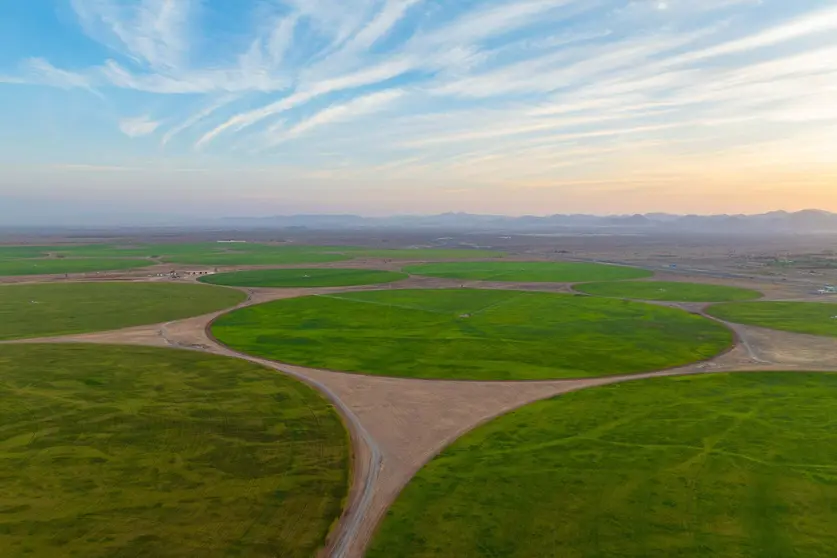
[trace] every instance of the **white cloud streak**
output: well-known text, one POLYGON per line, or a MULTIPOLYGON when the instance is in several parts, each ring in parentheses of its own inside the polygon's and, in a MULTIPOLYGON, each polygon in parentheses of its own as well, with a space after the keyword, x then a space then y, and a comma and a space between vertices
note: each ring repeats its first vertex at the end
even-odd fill
POLYGON ((467 172, 467 180, 504 180, 516 171, 522 176, 590 171, 591 160, 605 165, 627 151, 622 141, 651 152, 677 148, 700 154, 719 147, 749 145, 764 136, 781 142, 783 130, 800 136, 821 137, 823 127, 833 124, 837 83, 837 9, 805 0, 794 10, 777 0, 655 0, 496 0, 463 4, 417 0, 274 0, 264 3, 253 32, 205 53, 195 47, 212 43, 214 30, 201 28, 201 14, 214 0, 72 0, 85 33, 110 49, 94 67, 61 69, 41 57, 23 62, 20 75, 0 78, 1 83, 36 83, 58 88, 83 88, 118 99, 119 89, 147 93, 148 105, 129 109, 163 116, 169 127, 147 117, 124 118, 119 128, 131 138, 160 133, 160 143, 174 150, 189 130, 199 131, 189 143, 197 150, 229 150, 232 145, 254 145, 258 157, 302 159, 324 176, 342 176, 319 163, 385 170, 396 175, 416 168, 425 173, 467 172), (791 16, 778 19, 768 7, 783 6, 791 16), (171 113, 165 111, 167 97, 180 96, 171 113))
POLYGON ((277 134, 271 141, 271 145, 281 141, 295 138, 316 128, 329 124, 346 121, 381 110, 403 96, 405 91, 397 89, 377 92, 340 104, 335 104, 296 124, 283 134, 277 134))
POLYGON ((19 83, 33 82, 63 89, 72 89, 76 88, 85 89, 98 96, 102 97, 101 93, 96 90, 92 84, 92 80, 87 76, 74 72, 64 70, 57 68, 43 58, 32 58, 25 61, 22 66, 25 74, 28 77, 17 82, 19 83))
POLYGON ((72 0, 72 5, 84 29, 90 37, 121 53, 158 70, 169 70, 181 66, 188 51, 189 44, 188 29, 195 0, 140 0, 132 5, 114 0, 72 0))
POLYGON ((167 145, 175 136, 196 125, 229 104, 235 101, 238 97, 234 95, 228 95, 218 100, 192 115, 181 123, 173 127, 162 136, 161 143, 163 146, 167 145))
POLYGON ((392 29, 406 14, 409 9, 424 0, 388 0, 374 19, 373 19, 353 37, 344 50, 350 52, 362 52, 373 46, 380 40, 386 37, 392 29))
POLYGON ((806 15, 756 34, 736 40, 731 41, 700 51, 686 54, 674 61, 680 63, 689 63, 716 57, 740 53, 772 46, 796 39, 830 31, 837 31, 837 8, 832 8, 806 15))
POLYGON ((160 125, 162 123, 152 120, 147 116, 138 116, 140 117, 127 118, 120 120, 119 125, 120 130, 126 135, 132 138, 144 136, 154 133, 160 125))
POLYGON ((516 2, 508 2, 473 13, 469 13, 456 21, 424 36, 418 38, 419 44, 439 44, 448 46, 452 43, 475 43, 486 39, 497 34, 508 33, 525 26, 544 17, 545 13, 574 3, 579 0, 525 0, 516 2))
POLYGON ((226 121, 208 132, 196 143, 196 148, 200 149, 224 132, 231 129, 238 131, 253 125, 269 117, 277 115, 303 104, 315 98, 325 94, 382 82, 402 74, 411 68, 410 62, 406 60, 397 60, 351 74, 334 78, 317 83, 306 89, 302 89, 296 93, 261 108, 234 115, 226 121))

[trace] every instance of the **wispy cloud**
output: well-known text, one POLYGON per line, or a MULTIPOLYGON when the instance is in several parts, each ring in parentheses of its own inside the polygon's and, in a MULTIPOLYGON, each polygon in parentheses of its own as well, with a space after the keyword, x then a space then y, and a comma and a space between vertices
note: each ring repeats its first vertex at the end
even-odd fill
POLYGON ((261 108, 234 115, 201 137, 195 147, 202 147, 222 133, 230 129, 238 131, 251 126, 269 117, 280 114, 308 102, 317 97, 330 93, 379 83, 398 76, 409 70, 411 66, 408 60, 395 60, 374 67, 319 82, 261 108))
POLYGON ((837 30, 837 8, 830 8, 795 18, 788 22, 740 39, 730 41, 699 51, 686 54, 673 60, 678 63, 692 62, 764 48, 801 38, 837 30))
POLYGON ((119 125, 120 130, 126 135, 133 138, 144 136, 154 133, 160 125, 160 122, 154 121, 147 116, 140 116, 120 120, 119 125))
POLYGON ((25 78, 20 79, 17 83, 33 82, 38 84, 67 89, 79 88, 88 90, 101 97, 101 94, 94 89, 93 82, 90 77, 82 74, 57 68, 43 58, 31 58, 24 61, 22 66, 25 78))
POLYGON ((237 153, 257 163, 293 164, 316 172, 316 179, 340 181, 342 177, 444 177, 472 184, 508 184, 521 177, 545 184, 580 184, 602 170, 664 159, 698 167, 720 149, 736 150, 763 141, 787 143, 792 156, 809 156, 790 145, 790 139, 832 137, 837 91, 837 8, 819 0, 490 0, 475 2, 439 2, 427 0, 276 0, 238 5, 232 10, 221 0, 71 0, 82 33, 103 46, 94 62, 89 52, 71 64, 66 57, 24 57, 15 68, 2 68, 1 84, 37 84, 63 89, 85 89, 103 96, 120 115, 119 130, 131 137, 154 135, 159 144, 203 161, 245 145, 237 153))
POLYGON ((560 20, 564 15, 555 10, 579 2, 579 0, 524 0, 515 2, 505 2, 474 12, 470 12, 452 22, 424 35, 418 35, 417 44, 440 44, 448 46, 452 44, 472 44, 502 33, 509 33, 534 22, 557 16, 560 20))
POLYGON ((72 0, 72 4, 86 33, 93 39, 101 42, 115 51, 128 56, 155 69, 170 70, 181 66, 189 48, 188 28, 191 22, 190 16, 196 0, 140 0, 135 3, 126 3, 115 0, 72 0))
POLYGON ((273 145, 284 140, 292 139, 317 128, 329 124, 347 121, 368 114, 380 111, 403 95, 404 91, 396 89, 383 91, 356 98, 345 103, 332 105, 293 126, 285 132, 278 130, 273 132, 270 144, 273 145))
POLYGON ((377 15, 353 37, 344 50, 351 52, 364 52, 388 35, 392 29, 406 14, 410 8, 418 4, 424 0, 387 0, 377 15))
POLYGON ((169 129, 163 136, 160 143, 165 146, 172 138, 211 116, 213 114, 238 98, 236 95, 227 95, 209 105, 185 119, 185 120, 169 129))
POLYGON ((17 77, 0 75, 0 83, 11 84, 24 84, 27 82, 23 78, 17 77))

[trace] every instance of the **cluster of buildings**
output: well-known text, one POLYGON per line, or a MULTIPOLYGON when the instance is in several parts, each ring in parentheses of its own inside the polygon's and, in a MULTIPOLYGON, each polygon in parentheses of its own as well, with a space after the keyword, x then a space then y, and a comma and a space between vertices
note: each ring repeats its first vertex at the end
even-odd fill
POLYGON ((185 277, 196 276, 201 276, 213 274, 215 272, 207 271, 179 271, 173 270, 166 273, 159 273, 155 276, 160 277, 165 277, 171 279, 180 279, 185 277))

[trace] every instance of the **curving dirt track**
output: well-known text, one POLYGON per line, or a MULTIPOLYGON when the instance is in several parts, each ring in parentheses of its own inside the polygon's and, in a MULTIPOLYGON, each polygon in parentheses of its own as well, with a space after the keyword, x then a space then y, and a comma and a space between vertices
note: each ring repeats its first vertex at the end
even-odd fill
MULTIPOLYGON (((19 342, 74 342, 163 346, 203 351, 246 359, 294 376, 320 390, 335 404, 350 430, 354 452, 353 485, 347 506, 322 555, 343 558, 360 558, 386 510, 414 474, 440 451, 464 433, 495 417, 526 404, 571 391, 608 384, 654 377, 719 372, 786 370, 829 371, 837 369, 837 339, 787 333, 746 326, 727 324, 736 333, 737 343, 732 350, 709 361, 671 370, 626 376, 572 380, 515 382, 483 382, 405 379, 352 374, 294 366, 240 354, 217 343, 206 331, 211 321, 227 310, 184 320, 106 332, 23 341, 19 342)), ((248 299, 240 307, 273 300, 317 294, 389 288, 448 288, 461 286, 463 282, 429 278, 412 278, 395 284, 313 289, 247 289, 248 299)), ((473 288, 503 288, 567 292, 570 286, 559 284, 487 284, 469 281, 466 286, 473 288)), ((688 311, 701 313, 704 305, 676 305, 688 311)))

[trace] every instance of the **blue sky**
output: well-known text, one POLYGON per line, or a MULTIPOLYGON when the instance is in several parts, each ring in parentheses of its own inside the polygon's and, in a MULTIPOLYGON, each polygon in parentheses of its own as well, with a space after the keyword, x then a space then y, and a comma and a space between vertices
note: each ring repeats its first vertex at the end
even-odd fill
POLYGON ((0 199, 59 204, 215 214, 263 214, 305 212, 416 213, 455 210, 498 213, 754 212, 773 209, 837 208, 837 1, 813 0, 130 0, 44 0, 0 3, 0 199))

